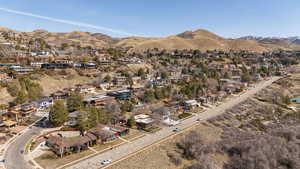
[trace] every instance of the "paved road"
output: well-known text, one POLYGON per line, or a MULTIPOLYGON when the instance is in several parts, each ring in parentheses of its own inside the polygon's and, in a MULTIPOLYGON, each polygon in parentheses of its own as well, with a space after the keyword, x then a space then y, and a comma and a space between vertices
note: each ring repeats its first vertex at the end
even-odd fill
POLYGON ((196 115, 188 119, 183 121, 178 125, 174 127, 167 127, 153 134, 150 134, 146 136, 127 144, 125 144, 114 149, 103 153, 85 160, 81 161, 77 163, 72 166, 68 167, 68 169, 98 169, 101 167, 100 162, 105 159, 110 159, 115 162, 126 159, 132 154, 157 142, 170 136, 174 134, 173 130, 176 128, 185 129, 190 127, 196 124, 199 117, 205 120, 219 115, 225 112, 225 110, 229 109, 238 104, 244 101, 262 89, 268 86, 281 77, 273 77, 266 81, 259 83, 255 87, 250 89, 241 95, 234 98, 222 104, 217 107, 214 107, 198 115, 196 115))
POLYGON ((6 169, 31 169, 32 167, 25 159, 23 154, 20 153, 21 150, 25 150, 25 147, 28 141, 35 135, 39 133, 42 129, 37 127, 34 127, 33 125, 32 129, 27 128, 25 132, 20 136, 12 143, 9 146, 6 152, 5 156, 6 162, 5 160, 5 165, 6 169))

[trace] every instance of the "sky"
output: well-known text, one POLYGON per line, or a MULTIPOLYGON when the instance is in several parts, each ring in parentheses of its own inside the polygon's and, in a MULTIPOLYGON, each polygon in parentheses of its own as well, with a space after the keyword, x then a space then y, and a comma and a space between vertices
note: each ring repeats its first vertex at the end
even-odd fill
POLYGON ((227 38, 233 38, 250 35, 257 36, 277 37, 300 36, 300 0, 0 0, 0 26, 6 27, 20 31, 30 31, 38 29, 44 29, 53 32, 68 32, 77 30, 103 33, 115 37, 139 36, 154 37, 164 37, 180 33, 188 30, 205 29, 227 38))

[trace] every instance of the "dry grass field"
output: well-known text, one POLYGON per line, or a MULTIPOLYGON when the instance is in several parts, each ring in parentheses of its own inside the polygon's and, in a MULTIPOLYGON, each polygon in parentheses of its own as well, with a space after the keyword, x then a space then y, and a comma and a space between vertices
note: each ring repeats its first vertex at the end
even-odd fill
MULTIPOLYGON (((173 163, 172 163, 168 154, 179 154, 175 151, 177 151, 176 143, 182 139, 184 139, 185 133, 174 137, 158 145, 153 146, 139 153, 134 155, 127 159, 113 165, 108 169, 126 169, 124 168, 131 169, 177 169, 181 168, 186 165, 188 165, 192 162, 187 160, 182 160, 182 164, 177 166, 173 163)), ((194 130, 199 133, 206 139, 207 143, 211 143, 217 141, 220 137, 222 132, 223 131, 207 123, 198 125, 189 130, 194 130)), ((223 158, 222 156, 217 158, 223 158)))

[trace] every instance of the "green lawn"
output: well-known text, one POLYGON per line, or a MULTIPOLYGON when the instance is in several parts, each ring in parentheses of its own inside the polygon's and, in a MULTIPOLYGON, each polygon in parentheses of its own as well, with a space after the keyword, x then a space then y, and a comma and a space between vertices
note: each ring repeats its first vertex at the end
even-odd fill
POLYGON ((192 115, 191 113, 183 113, 178 116, 181 120, 182 119, 186 118, 192 115))

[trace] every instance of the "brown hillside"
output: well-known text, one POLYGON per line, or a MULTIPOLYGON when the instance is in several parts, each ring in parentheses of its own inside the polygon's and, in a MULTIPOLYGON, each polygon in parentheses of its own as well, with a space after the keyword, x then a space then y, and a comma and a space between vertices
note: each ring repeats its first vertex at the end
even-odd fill
MULTIPOLYGON (((246 50, 259 52, 268 51, 279 49, 290 50, 300 50, 300 46, 295 43, 285 40, 263 39, 265 40, 247 39, 227 39, 219 36, 206 30, 201 29, 194 31, 188 31, 175 35, 166 37, 158 38, 137 37, 119 38, 113 38, 109 36, 99 33, 92 33, 79 31, 75 31, 66 33, 49 32, 45 30, 38 30, 31 32, 22 32, 22 37, 33 38, 41 38, 45 39, 48 43, 52 45, 59 46, 63 43, 67 43, 77 45, 86 46, 90 46, 98 48, 121 47, 126 47, 131 48, 131 51, 135 51, 140 52, 149 49, 156 48, 169 50, 180 49, 198 49, 203 51, 210 50, 246 50)), ((14 31, 7 28, 0 27, 0 31, 9 32, 14 31)))
POLYGON ((252 40, 230 39, 226 39, 205 30, 198 30, 194 31, 188 31, 174 36, 170 36, 165 38, 128 38, 121 41, 116 45, 123 46, 131 46, 133 51, 142 51, 151 48, 155 48, 171 50, 178 49, 198 49, 203 51, 216 49, 219 50, 249 50, 259 52, 267 51, 271 49, 258 43, 257 41, 252 40))

